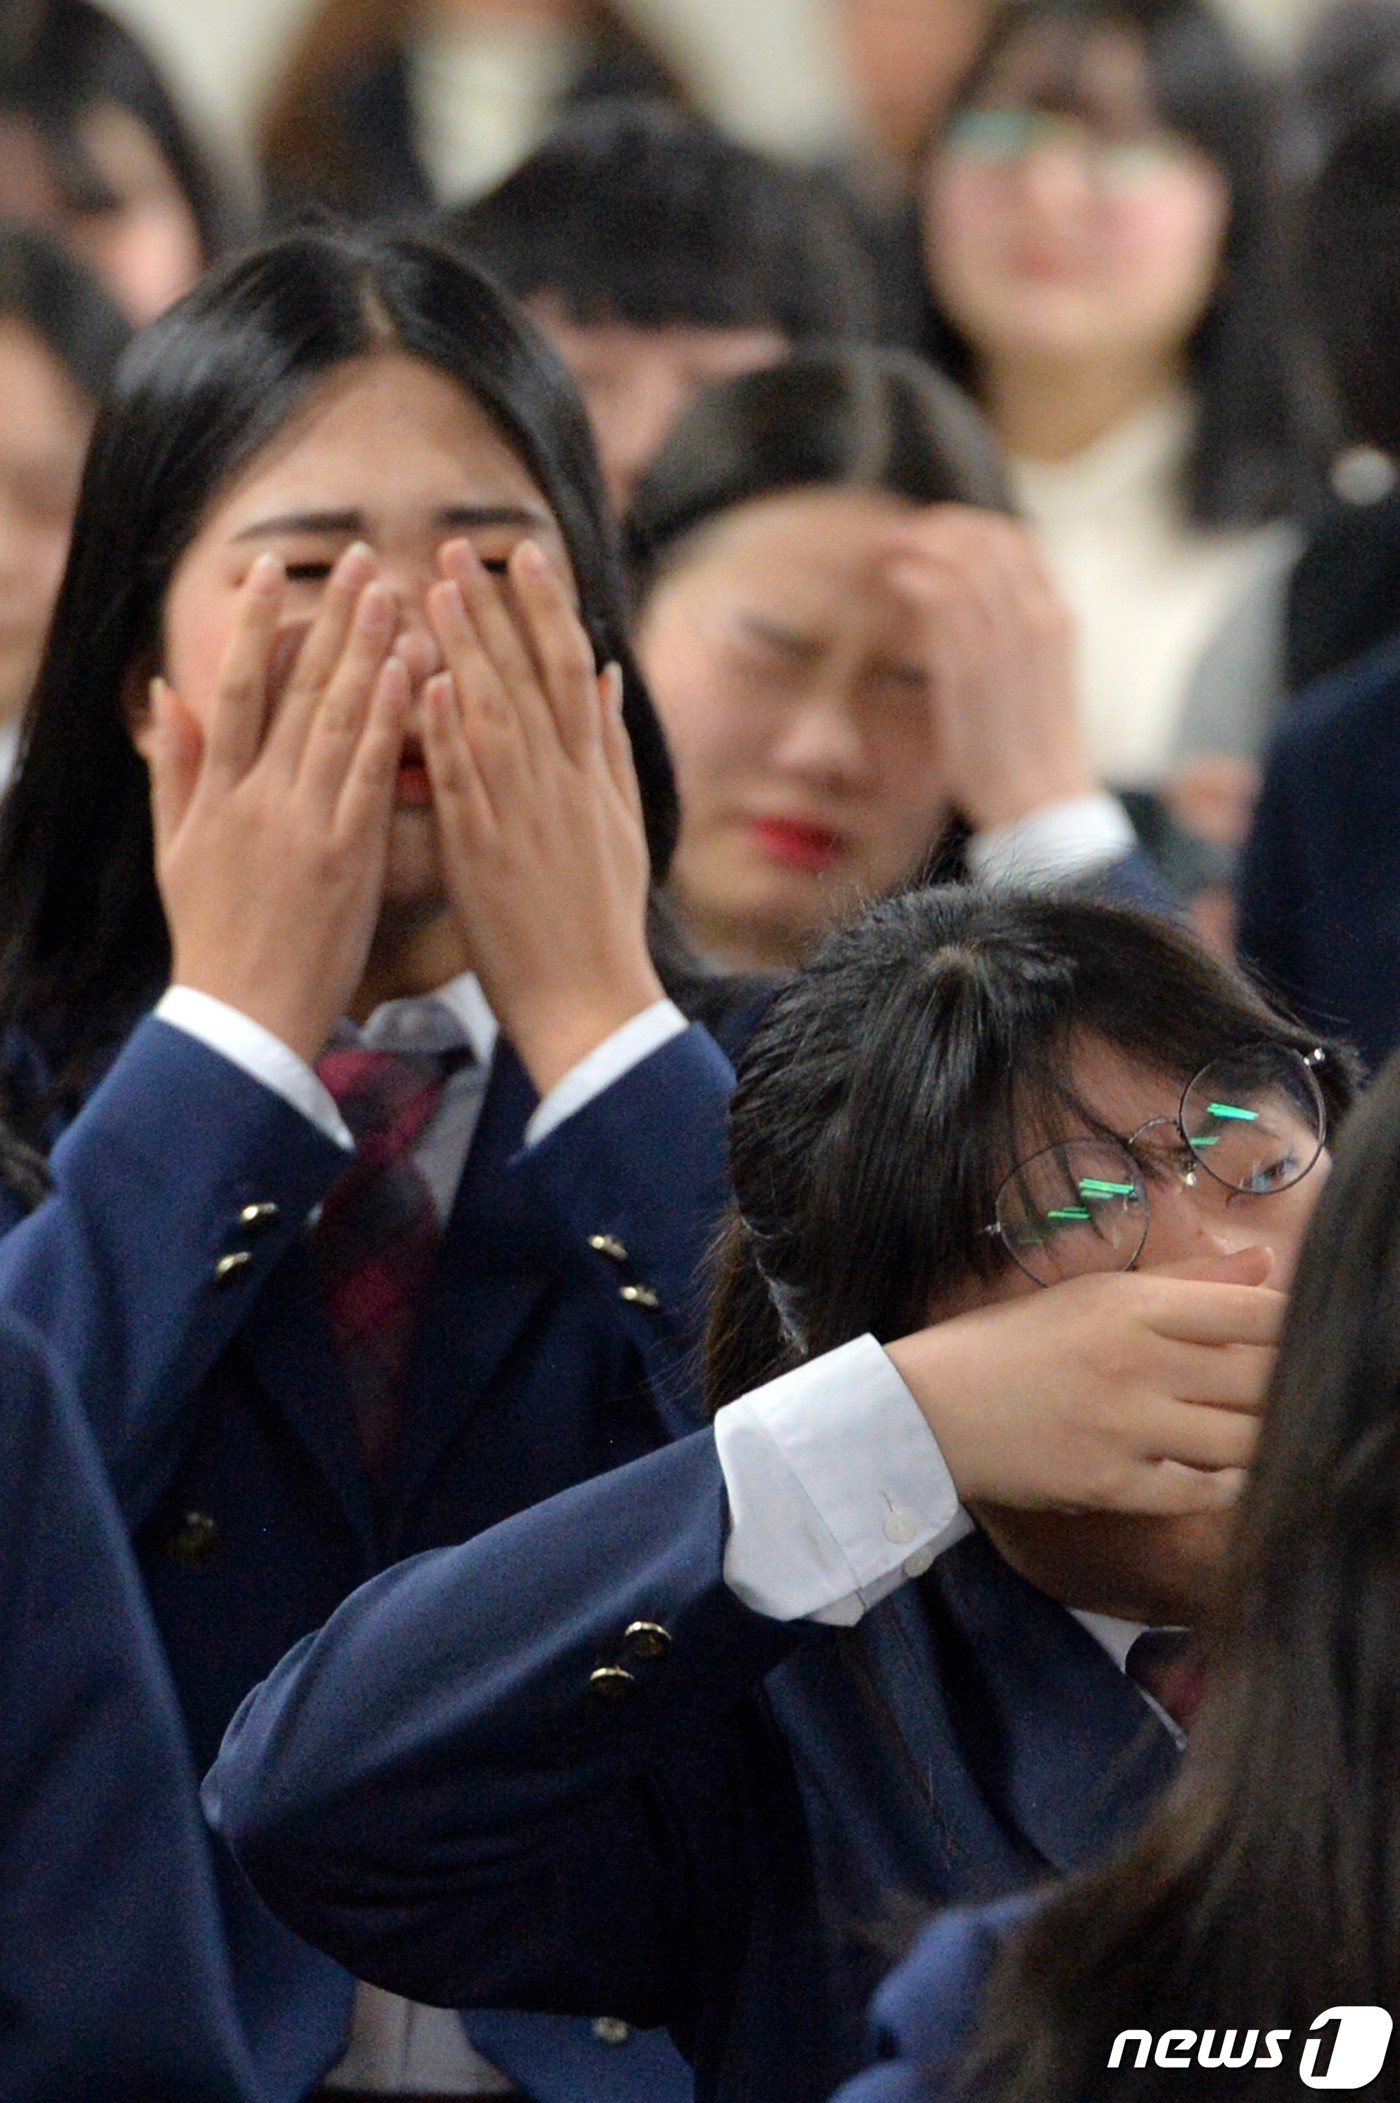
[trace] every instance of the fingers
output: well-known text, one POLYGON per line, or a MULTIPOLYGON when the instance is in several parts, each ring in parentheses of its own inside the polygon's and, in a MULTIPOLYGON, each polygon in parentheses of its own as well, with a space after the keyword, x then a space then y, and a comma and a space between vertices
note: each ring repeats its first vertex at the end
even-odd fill
POLYGON ((254 562, 236 612, 234 626, 221 670, 205 741, 205 768, 208 779, 228 785, 243 779, 261 750, 268 708, 268 673, 285 592, 285 573, 279 561, 264 553, 254 562))
POLYGON ((1139 1444, 1156 1459, 1167 1459, 1192 1468, 1215 1470, 1225 1468, 1245 1469, 1252 1463, 1260 1429, 1258 1417, 1230 1409, 1210 1407, 1163 1398, 1142 1424, 1139 1444))
POLYGON ((153 824, 158 852, 173 838, 187 811, 197 783, 205 745, 197 723, 179 697, 163 678, 155 677, 150 684, 151 736, 147 751, 151 788, 153 824))
POLYGON ((438 811, 444 853, 450 856, 459 838, 459 827, 463 825, 479 840, 494 821, 495 811, 460 712, 451 674, 437 674, 425 685, 423 719, 424 753, 438 811))
POLYGON ((1272 1345, 1278 1341, 1287 1300, 1281 1292, 1262 1285, 1240 1286, 1222 1283, 1147 1277, 1140 1282, 1147 1288, 1142 1305, 1142 1319, 1158 1336, 1198 1345, 1272 1345))
POLYGON ((598 676, 598 698, 601 720, 601 744, 607 770, 615 788, 638 823, 643 821, 641 795, 632 750, 623 715, 624 687, 622 669, 616 662, 610 662, 598 676))
POLYGON ((385 586, 377 582, 377 563, 371 550, 361 541, 347 548, 334 566, 314 618, 304 638, 280 698, 269 748, 275 760, 294 773, 299 766, 313 725, 321 718, 331 683, 347 657, 360 644, 358 663, 365 682, 364 701, 390 646, 396 617, 395 601, 385 586), (382 638, 382 645, 371 662, 363 642, 382 638))
POLYGON ((1237 1503, 1248 1478, 1243 1468, 1201 1469, 1165 1459, 1139 1471, 1133 1485, 1132 1511, 1145 1517, 1182 1518, 1230 1511, 1237 1503))
MULTIPOLYGON (((391 650, 399 612, 392 593, 382 584, 373 580, 360 591, 336 663, 317 700, 297 702, 298 708, 310 708, 304 722, 291 726, 280 752, 284 763, 299 756, 298 774, 311 793, 334 803, 343 791, 349 768, 357 753, 391 650)), ((273 738, 280 739, 280 722, 273 738)))
POLYGON ((411 701, 411 680, 403 660, 393 654, 386 659, 374 679, 364 712, 361 731, 344 772, 337 813, 341 835, 352 838, 386 828, 393 800, 406 720, 411 701))
POLYGON ((491 727, 519 736, 519 729, 500 672, 484 645, 476 625, 468 611, 461 587, 454 577, 435 584, 428 592, 426 606, 429 622, 441 650, 453 684, 462 721, 473 735, 491 727))
POLYGON ((525 541, 513 551, 508 568, 561 744, 576 761, 584 763, 600 742, 593 651, 560 578, 535 543, 525 541))
POLYGON ((469 540, 447 542, 438 556, 444 576, 458 588, 467 626, 474 636, 475 653, 463 653, 462 631, 446 597, 434 590, 429 596, 430 614, 449 668, 459 680, 459 698, 467 702, 465 679, 475 680, 488 713, 493 707, 504 715, 534 766, 554 738, 550 709, 540 688, 540 676, 494 578, 486 571, 469 540), (454 645, 463 655, 462 674, 450 648, 454 645), (491 679, 483 681, 481 659, 491 668, 491 679), (441 631, 435 624, 449 616, 441 631))

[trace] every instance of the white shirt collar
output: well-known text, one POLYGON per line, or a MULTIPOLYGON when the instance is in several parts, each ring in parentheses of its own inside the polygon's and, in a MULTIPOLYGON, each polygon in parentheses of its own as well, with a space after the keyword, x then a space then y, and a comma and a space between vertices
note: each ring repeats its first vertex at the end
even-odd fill
POLYGON ((371 1013, 359 1033, 362 1043, 380 1050, 437 1051, 452 1049, 465 1043, 481 1067, 490 1064, 500 1029, 474 973, 466 971, 430 993, 384 1002, 371 1013))
POLYGON ((1069 1609, 1072 1615, 1099 1644, 1121 1671, 1126 1671, 1128 1654, 1134 1642, 1150 1625, 1093 1612, 1074 1609, 1069 1609))

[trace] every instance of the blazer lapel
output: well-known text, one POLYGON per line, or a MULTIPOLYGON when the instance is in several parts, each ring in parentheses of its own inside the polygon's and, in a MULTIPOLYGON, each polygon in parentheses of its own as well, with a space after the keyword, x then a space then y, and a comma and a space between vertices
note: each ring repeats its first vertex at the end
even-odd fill
POLYGON ((309 1250, 304 1239, 291 1248, 270 1274, 249 1320, 235 1345, 330 1483, 366 1545, 373 1544, 375 1527, 370 1486, 358 1451, 343 1371, 324 1315, 309 1250))
POLYGON ((569 1254, 567 1238, 535 1201, 528 1160, 519 1161, 526 1126, 539 1098, 513 1049, 502 1039, 497 1046, 485 1099, 440 1253, 436 1282, 415 1356, 398 1458, 391 1479, 391 1496, 400 1509, 468 1418, 569 1254))
POLYGON ((986 1792, 1009 1824, 1060 1872, 1069 1872, 1096 1861, 1131 1834, 1177 1769, 1179 1755, 1169 1734, 1135 1687, 1069 1612, 1017 1575, 978 1532, 938 1561, 922 1589, 944 1655, 961 1658, 960 1670, 944 1667, 952 1723, 986 1792))

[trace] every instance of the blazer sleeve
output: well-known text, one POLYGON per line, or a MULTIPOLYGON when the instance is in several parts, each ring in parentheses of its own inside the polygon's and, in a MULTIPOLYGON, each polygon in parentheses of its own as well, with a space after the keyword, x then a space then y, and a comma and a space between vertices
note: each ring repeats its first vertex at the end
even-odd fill
POLYGON ((1181 917, 1181 904, 1148 854, 1140 847, 1072 884, 1071 888, 1110 904, 1127 906, 1177 919, 1181 917))
POLYGON ((324 1629, 295 1648, 236 1714, 205 1789, 206 1810, 256 1888, 294 1930, 363 1977, 419 2000, 588 2014, 602 2007, 640 2024, 670 2023, 683 2033, 707 1953, 741 1942, 752 1850, 763 1816, 744 1718, 760 1709, 745 1699, 782 1655, 812 1634, 749 1613, 723 1583, 724 1487, 711 1433, 703 1432, 544 1503, 459 1547, 431 1552, 378 1577, 345 1602, 324 1629))
POLYGON ((343 1150, 276 1094, 186 1033, 150 1018, 141 1024, 52 1153, 50 1195, 27 1218, 11 1215, 0 1248, 0 1308, 29 1322, 63 1359, 128 1522, 138 1524, 159 1496, 188 1430, 188 1403, 200 1379, 238 1330, 268 1273, 346 1167, 343 1150))
POLYGON ((634 1337, 668 1430, 682 1436, 701 1422, 695 1368, 703 1310, 702 1263, 728 1197, 727 1111, 734 1078, 732 1065, 705 1028, 693 1023, 610 1085, 513 1162, 511 1173, 527 1179, 546 1213, 563 1223, 567 1239, 584 1252, 596 1286, 634 1337))
POLYGON ((52 2098, 175 2096, 230 2103, 259 2094, 236 2013, 209 1860, 175 1698, 121 1523, 85 1424, 35 1335, 0 1319, 0 1652, 4 1659, 4 1700, 0 1715, 0 1911, 4 2012, 0 2028, 0 2091, 10 2103, 43 2103, 52 2098))

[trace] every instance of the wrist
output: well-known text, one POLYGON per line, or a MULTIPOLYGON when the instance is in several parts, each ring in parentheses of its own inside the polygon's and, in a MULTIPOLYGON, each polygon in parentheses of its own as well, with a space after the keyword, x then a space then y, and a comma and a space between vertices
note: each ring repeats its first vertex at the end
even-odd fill
POLYGON ((1098 794, 1101 785, 1087 768, 1075 767, 1053 775, 1039 774, 1033 779, 1003 784, 981 782, 974 794, 961 798, 962 808, 975 832, 991 831, 1017 824, 1042 811, 1098 794))
POLYGON ((172 966, 171 983, 217 1001, 256 1024, 310 1068, 324 1049, 332 1019, 307 1014, 305 999, 260 985, 256 989, 240 984, 227 973, 190 967, 177 956, 172 966))
POLYGON ((511 1013, 501 1018, 503 1027, 542 1100, 566 1075, 635 1017, 666 998, 665 990, 648 958, 646 966, 611 984, 566 996, 554 995, 535 1004, 519 998, 510 1004, 511 1013))

